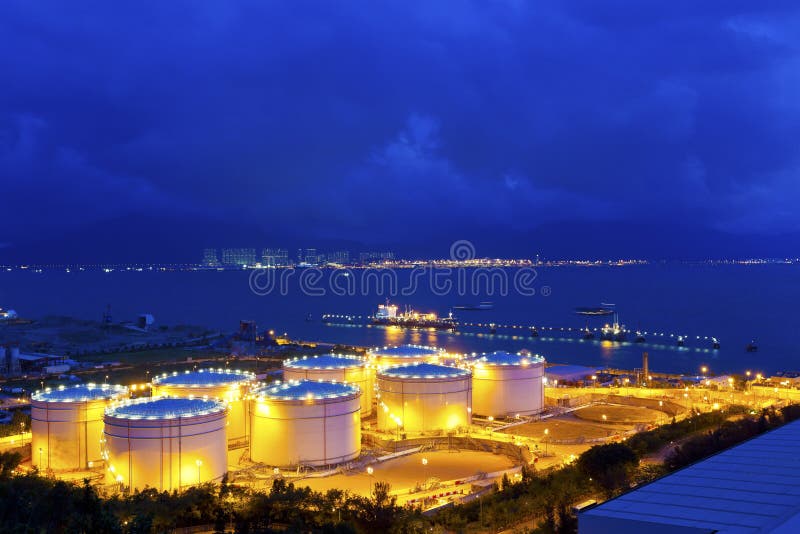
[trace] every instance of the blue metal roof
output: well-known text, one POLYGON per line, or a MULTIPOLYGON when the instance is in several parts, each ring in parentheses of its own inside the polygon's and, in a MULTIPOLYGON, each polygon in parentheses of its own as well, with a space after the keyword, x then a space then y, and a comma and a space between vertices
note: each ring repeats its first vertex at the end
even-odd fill
POLYGON ((463 377, 471 375, 469 370, 453 367, 427 363, 416 363, 412 364, 390 367, 379 372, 380 375, 402 378, 434 378, 463 377))
POLYGON ((504 351, 497 351, 478 355, 471 359, 474 362, 482 362, 491 365, 508 365, 512 366, 536 364, 545 362, 544 358, 538 355, 526 355, 518 353, 511 353, 504 351))
POLYGON ((356 356, 331 354, 299 358, 284 361, 284 367, 310 369, 339 369, 365 366, 365 360, 356 356))
POLYGON ((292 400, 333 398, 353 395, 361 391, 357 386, 338 382, 315 381, 309 380, 301 380, 299 381, 290 381, 278 385, 270 386, 261 389, 258 393, 266 397, 273 399, 292 400))
POLYGON ((187 371, 183 373, 174 373, 170 375, 164 375, 158 376, 153 379, 154 384, 174 385, 178 386, 207 385, 216 385, 234 383, 256 379, 253 374, 237 370, 215 369, 201 369, 196 371, 187 371))
POLYGON ((120 395, 128 393, 127 387, 118 385, 98 384, 91 383, 67 387, 62 386, 55 389, 48 388, 42 391, 38 391, 31 396, 34 400, 54 402, 69 402, 111 398, 120 395))
POLYGON ((135 419, 167 419, 209 414, 225 410, 226 406, 223 402, 209 399, 193 398, 182 398, 162 397, 153 399, 147 398, 134 401, 107 409, 106 413, 115 417, 135 419))
POLYGON ((404 345, 379 348, 372 349, 370 352, 375 355, 379 356, 383 356, 415 358, 421 357, 432 356, 440 354, 443 350, 434 347, 418 345, 406 344, 404 345))

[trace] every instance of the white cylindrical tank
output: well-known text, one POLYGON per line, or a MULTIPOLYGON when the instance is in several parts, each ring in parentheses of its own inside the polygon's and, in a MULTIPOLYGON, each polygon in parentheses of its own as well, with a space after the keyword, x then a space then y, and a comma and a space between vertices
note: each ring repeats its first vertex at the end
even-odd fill
POLYGON ((516 354, 500 351, 474 356, 468 361, 472 371, 473 403, 473 413, 485 416, 499 417, 538 414, 544 409, 544 381, 545 359, 537 355, 516 354))
POLYGON ((170 491, 204 482, 220 480, 227 471, 227 448, 226 427, 227 405, 219 400, 160 397, 162 398, 142 398, 121 403, 106 410, 104 431, 108 481, 132 489, 142 489, 147 486, 163 491, 170 491))
POLYGON ((251 459, 255 462, 278 466, 310 465, 315 466, 341 463, 357 458, 361 449, 361 392, 358 386, 343 383, 310 381, 305 380, 288 382, 263 388, 251 399, 252 427, 251 459))
POLYGON ((424 432, 436 430, 451 430, 471 424, 471 412, 472 392, 470 371, 461 368, 425 363, 417 363, 378 370, 376 378, 377 411, 378 415, 377 425, 379 430, 391 432, 424 432))
POLYGON ((406 345, 381 347, 372 349, 367 352, 370 359, 378 369, 386 368, 391 366, 404 365, 423 362, 432 363, 437 363, 441 357, 445 354, 444 350, 428 346, 405 344, 406 345))
POLYGON ((176 372, 155 377, 152 381, 152 396, 195 397, 204 397, 223 400, 229 405, 227 434, 229 442, 232 446, 237 445, 246 446, 249 440, 250 430, 250 417, 248 411, 248 404, 245 399, 256 381, 254 374, 238 370, 218 369, 202 369, 194 371, 176 372))
POLYGON ((103 435, 103 420, 105 409, 114 401, 128 397, 128 390, 125 386, 107 385, 96 385, 91 383, 70 387, 50 388, 34 393, 31 399, 32 464, 42 470, 79 470, 93 467, 102 460, 101 442, 103 435))
POLYGON ((361 416, 366 416, 371 413, 374 397, 374 375, 366 359, 353 355, 329 354, 317 356, 291 359, 283 361, 283 377, 285 381, 298 380, 332 381, 356 384, 361 390, 361 416))

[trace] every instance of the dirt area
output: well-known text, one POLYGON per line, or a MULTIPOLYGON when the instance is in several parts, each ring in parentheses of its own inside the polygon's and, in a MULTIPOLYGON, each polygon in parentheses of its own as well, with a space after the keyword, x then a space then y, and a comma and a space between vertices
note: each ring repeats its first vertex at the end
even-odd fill
POLYGON ((509 458, 503 455, 474 451, 430 451, 428 452, 415 454, 372 465, 374 474, 369 476, 365 470, 324 478, 296 480, 295 484, 299 486, 308 486, 317 491, 325 491, 329 489, 343 489, 365 495, 369 494, 372 484, 379 481, 389 482, 393 491, 402 491, 410 489, 427 479, 436 478, 442 481, 454 480, 474 475, 480 472, 487 473, 511 468, 515 466, 509 458), (421 458, 426 458, 428 462, 427 466, 423 466, 421 458))
POLYGON ((589 421, 632 424, 641 423, 653 423, 668 416, 666 413, 640 406, 614 405, 610 404, 608 405, 600 405, 590 406, 573 412, 576 417, 589 421), (605 421, 602 416, 606 417, 605 421))
POLYGON ((615 424, 598 424, 584 421, 570 415, 566 415, 539 422, 528 423, 503 430, 503 433, 543 440, 545 436, 545 430, 548 430, 547 437, 552 441, 584 439, 592 439, 610 436, 618 432, 629 430, 632 426, 615 424))

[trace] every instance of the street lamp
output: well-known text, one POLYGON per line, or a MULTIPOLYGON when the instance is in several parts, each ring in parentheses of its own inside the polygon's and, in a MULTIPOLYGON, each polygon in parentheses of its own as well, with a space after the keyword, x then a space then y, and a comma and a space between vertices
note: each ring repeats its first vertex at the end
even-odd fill
POLYGON ((198 475, 197 476, 197 482, 199 486, 201 479, 201 467, 203 463, 202 460, 198 459, 196 461, 197 471, 198 475))
POLYGON ((427 469, 428 459, 423 457, 421 461, 423 466, 424 474, 424 482, 426 485, 428 479, 427 474, 427 469))
POLYGON ((107 384, 108 383, 109 375, 105 375, 105 382, 103 383, 107 384))
POLYGON ((42 467, 42 458, 43 448, 41 447, 38 448, 39 454, 39 465, 38 463, 40 470, 42 467))
POLYGON ((596 388, 596 383, 597 377, 596 375, 592 375, 591 378, 593 382, 593 387, 596 388))
POLYGON ((547 429, 544 429, 544 438, 543 440, 545 444, 545 456, 547 456, 547 445, 549 440, 548 439, 549 433, 549 429, 545 428, 547 429))
POLYGON ((373 477, 374 469, 370 466, 368 466, 366 470, 368 475, 370 478, 370 495, 372 495, 374 491, 373 486, 374 482, 373 481, 373 477))
POLYGON ((602 419, 605 424, 607 421, 607 416, 606 414, 602 414, 602 419))

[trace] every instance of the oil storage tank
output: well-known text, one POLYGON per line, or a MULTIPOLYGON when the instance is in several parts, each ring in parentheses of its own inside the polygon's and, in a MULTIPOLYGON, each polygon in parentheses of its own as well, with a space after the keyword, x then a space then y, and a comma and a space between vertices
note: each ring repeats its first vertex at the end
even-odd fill
POLYGON ((307 379, 306 380, 346 382, 357 385, 361 390, 361 416, 371 415, 374 396, 374 377, 371 366, 366 359, 354 355, 334 354, 323 355, 290 359, 283 362, 283 376, 286 381, 307 379))
POLYGON ((422 362, 437 363, 441 357, 445 354, 444 350, 435 347, 409 344, 397 346, 390 346, 375 348, 368 351, 368 356, 378 369, 394 366, 410 364, 422 362))
POLYGON ((279 466, 309 465, 314 466, 337 464, 354 459, 361 453, 361 391, 357 385, 333 382, 301 380, 263 387, 251 400, 252 428, 251 461, 279 466))
POLYGON ((255 375, 241 370, 215 369, 208 368, 180 373, 165 374, 152 378, 152 396, 193 397, 205 397, 222 400, 229 405, 228 418, 228 428, 227 432, 229 443, 232 447, 239 445, 246 446, 249 440, 250 428, 250 420, 246 398, 256 381, 255 375))
POLYGON ((469 425, 471 421, 472 388, 470 371, 462 368, 426 363, 416 363, 408 365, 391 367, 378 370, 376 377, 377 412, 377 425, 379 430, 391 432, 425 432, 437 430, 451 430, 469 425))
POLYGON ((42 470, 77 470, 95 467, 102 459, 101 441, 103 436, 103 419, 105 410, 111 403, 129 397, 128 387, 114 385, 98 385, 90 383, 69 387, 49 388, 33 393, 31 400, 32 464, 42 470))
POLYGON ((499 417, 538 414, 544 409, 544 391, 545 359, 539 356, 498 351, 474 356, 468 361, 472 371, 473 413, 485 416, 499 417))
POLYGON ((132 489, 141 489, 147 486, 163 491, 170 491, 204 482, 221 480, 227 470, 227 448, 226 429, 227 405, 221 400, 197 398, 142 398, 118 404, 107 409, 104 418, 105 457, 107 465, 107 481, 132 489))

